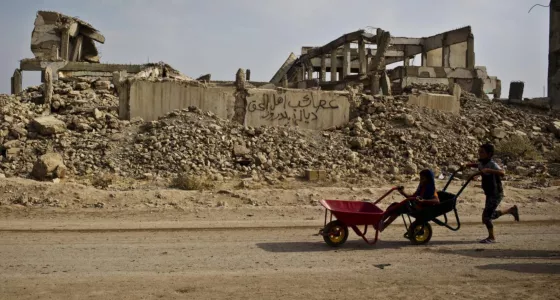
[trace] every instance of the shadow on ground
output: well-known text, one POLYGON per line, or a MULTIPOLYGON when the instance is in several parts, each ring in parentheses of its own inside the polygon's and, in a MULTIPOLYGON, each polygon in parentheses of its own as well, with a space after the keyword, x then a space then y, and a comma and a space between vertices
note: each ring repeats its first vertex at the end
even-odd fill
POLYGON ((502 270, 516 272, 521 273, 544 274, 560 274, 560 264, 556 263, 531 263, 517 264, 514 263, 510 264, 490 264, 482 266, 475 267, 482 270, 502 270))
POLYGON ((352 240, 339 247, 331 247, 322 241, 312 242, 289 242, 267 243, 257 243, 256 246, 268 252, 281 253, 308 252, 342 251, 369 250, 389 249, 412 248, 426 248, 427 246, 450 245, 458 245, 473 244, 477 242, 469 241, 434 241, 424 246, 417 246, 413 245, 408 241, 379 241, 374 245, 368 245, 362 240, 352 240))
POLYGON ((475 249, 462 249, 454 250, 446 249, 434 250, 435 252, 445 254, 452 254, 465 256, 475 258, 487 258, 510 259, 560 259, 560 251, 556 250, 519 250, 497 249, 492 249, 479 248, 475 249))

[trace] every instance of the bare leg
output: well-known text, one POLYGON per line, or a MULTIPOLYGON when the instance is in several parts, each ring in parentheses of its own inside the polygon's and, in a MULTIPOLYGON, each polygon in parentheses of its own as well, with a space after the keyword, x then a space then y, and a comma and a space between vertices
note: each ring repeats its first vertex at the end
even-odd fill
POLYGON ((399 215, 397 214, 395 214, 390 216, 381 224, 383 224, 381 230, 380 230, 381 232, 397 218, 398 218, 399 215))

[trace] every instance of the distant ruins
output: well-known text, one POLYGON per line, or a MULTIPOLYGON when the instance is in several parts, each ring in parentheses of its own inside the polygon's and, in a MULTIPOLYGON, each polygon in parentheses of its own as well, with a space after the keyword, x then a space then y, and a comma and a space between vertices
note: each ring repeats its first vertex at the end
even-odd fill
POLYGON ((50 11, 38 11, 31 41, 31 49, 35 57, 21 60, 19 68, 15 70, 12 79, 12 94, 22 92, 22 71, 41 71, 42 75, 44 104, 52 104, 53 84, 57 79, 69 82, 101 82, 101 86, 113 86, 120 101, 114 108, 122 119, 131 120, 139 117, 149 122, 174 110, 193 106, 247 126, 278 126, 288 125, 314 129, 332 128, 347 123, 356 102, 354 98, 357 94, 373 97, 384 95, 401 95, 412 86, 431 85, 443 86, 443 92, 434 93, 426 92, 405 95, 410 103, 454 113, 459 113, 461 91, 471 92, 480 98, 491 93, 497 100, 501 95, 501 82, 497 77, 487 75, 486 67, 475 65, 474 37, 469 26, 422 38, 396 37, 381 28, 372 33, 360 30, 346 34, 320 47, 302 47, 299 58, 293 52, 268 83, 250 81, 250 71, 238 70, 235 82, 212 81, 210 74, 194 79, 180 73, 164 63, 135 65, 102 63, 96 43, 105 43, 105 37, 91 25, 77 18, 50 11), (420 59, 420 65, 413 65, 414 59, 420 59))
MULTIPOLYGON (((41 79, 47 86, 59 78, 70 77, 112 78, 115 71, 125 71, 129 73, 138 73, 143 69, 143 65, 100 64, 100 56, 95 43, 105 43, 105 37, 91 25, 77 18, 64 15, 57 12, 45 11, 38 11, 35 21, 31 41, 31 49, 35 57, 21 60, 19 68, 14 71, 11 84, 11 91, 13 95, 22 92, 22 71, 41 71, 41 79)), ((48 95, 45 95, 46 101, 49 102, 48 95)))
POLYGON ((414 83, 439 84, 459 84, 463 90, 471 92, 480 97, 484 94, 493 94, 495 98, 499 98, 501 93, 501 83, 496 77, 488 76, 485 67, 477 67, 475 63, 474 38, 469 26, 423 38, 393 37, 389 32, 378 28, 375 35, 362 30, 346 34, 320 47, 302 47, 302 53, 298 59, 293 52, 272 78, 271 82, 288 88, 307 88, 317 86, 324 90, 342 90, 347 85, 362 84, 371 94, 376 95, 381 91, 384 95, 399 94, 403 88, 414 83), (412 66, 410 62, 418 55, 421 59, 421 66, 412 66), (403 66, 387 69, 387 65, 402 62, 403 66))

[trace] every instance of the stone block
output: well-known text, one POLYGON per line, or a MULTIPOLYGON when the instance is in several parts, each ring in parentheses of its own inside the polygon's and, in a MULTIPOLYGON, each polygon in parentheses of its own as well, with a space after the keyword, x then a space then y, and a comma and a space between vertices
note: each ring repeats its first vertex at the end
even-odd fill
POLYGON ((317 181, 326 179, 326 171, 324 170, 315 170, 307 169, 309 170, 305 170, 305 179, 308 181, 317 181))
POLYGON ((66 131, 66 124, 62 121, 52 116, 43 116, 45 117, 40 117, 33 120, 30 125, 31 129, 41 135, 48 136, 61 133, 66 131))

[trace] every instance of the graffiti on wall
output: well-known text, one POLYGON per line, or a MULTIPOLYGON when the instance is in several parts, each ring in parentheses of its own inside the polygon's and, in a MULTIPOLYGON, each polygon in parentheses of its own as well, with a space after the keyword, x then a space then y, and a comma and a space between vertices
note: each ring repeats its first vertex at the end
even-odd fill
POLYGON ((340 108, 335 99, 328 100, 316 98, 309 94, 299 95, 292 95, 289 100, 281 94, 275 94, 263 93, 261 96, 248 102, 247 107, 247 112, 252 113, 258 113, 261 119, 269 121, 275 121, 283 123, 292 123, 296 124, 300 122, 309 123, 318 120, 322 110, 335 110, 340 108))

